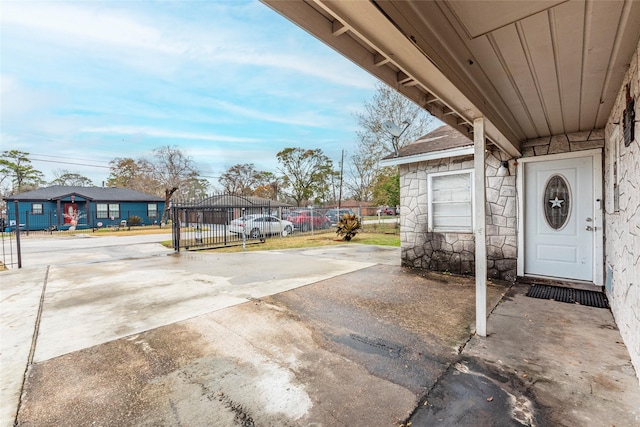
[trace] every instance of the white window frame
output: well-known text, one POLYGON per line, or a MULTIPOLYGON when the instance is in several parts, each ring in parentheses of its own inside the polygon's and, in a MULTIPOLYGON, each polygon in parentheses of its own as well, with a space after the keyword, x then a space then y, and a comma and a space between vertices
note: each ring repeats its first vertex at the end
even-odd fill
POLYGON ((147 206, 147 217, 150 218, 158 218, 158 204, 156 203, 148 203, 147 206), (150 208, 153 207, 153 209, 150 208))
POLYGON ((109 219, 108 203, 96 203, 96 218, 99 219, 109 219))
POLYGON ((43 215, 44 213, 44 207, 43 203, 32 203, 32 215, 43 215))
POLYGON ((118 203, 109 203, 108 206, 109 213, 109 217, 113 217, 114 219, 118 218, 119 219, 121 214, 120 209, 120 204, 118 203))
POLYGON ((460 233, 473 233, 475 229, 475 211, 474 188, 475 187, 474 180, 474 169, 463 169, 453 171, 430 173, 427 176, 427 181, 428 187, 427 191, 428 205, 428 231, 431 232, 460 233), (433 178, 449 175, 462 175, 464 174, 469 175, 470 184, 471 210, 470 216, 471 218, 471 226, 469 229, 461 230, 453 230, 445 228, 434 228, 433 223, 433 199, 432 182, 433 178))

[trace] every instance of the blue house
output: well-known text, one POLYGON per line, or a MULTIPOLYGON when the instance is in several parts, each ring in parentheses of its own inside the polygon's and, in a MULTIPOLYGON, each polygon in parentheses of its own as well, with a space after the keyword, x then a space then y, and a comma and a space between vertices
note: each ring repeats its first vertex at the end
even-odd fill
POLYGON ((107 227, 120 225, 126 220, 128 225, 152 225, 160 222, 165 206, 164 199, 159 197, 124 188, 96 187, 62 186, 57 185, 42 188, 12 196, 6 197, 8 225, 13 226, 19 224, 22 229, 31 230, 58 230, 107 227), (19 216, 16 220, 16 205, 19 216))

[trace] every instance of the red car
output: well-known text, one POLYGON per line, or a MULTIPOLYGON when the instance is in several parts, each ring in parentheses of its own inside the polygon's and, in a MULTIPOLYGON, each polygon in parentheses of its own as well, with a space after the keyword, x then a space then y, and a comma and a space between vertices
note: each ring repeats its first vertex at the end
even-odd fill
POLYGON ((396 210, 394 208, 386 207, 380 207, 377 212, 382 215, 394 215, 396 214, 396 210))
POLYGON ((289 214, 286 219, 294 224, 295 229, 305 232, 312 229, 312 225, 314 229, 325 229, 331 227, 331 222, 329 218, 320 212, 314 211, 294 211, 289 214))

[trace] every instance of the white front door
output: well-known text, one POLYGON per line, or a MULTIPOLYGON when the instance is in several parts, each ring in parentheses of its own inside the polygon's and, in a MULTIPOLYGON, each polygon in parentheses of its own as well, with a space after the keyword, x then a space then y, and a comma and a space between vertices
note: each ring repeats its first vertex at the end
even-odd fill
POLYGON ((555 160, 523 163, 525 183, 524 216, 524 270, 525 274, 578 280, 593 281, 595 229, 593 175, 594 171, 593 156, 555 160))

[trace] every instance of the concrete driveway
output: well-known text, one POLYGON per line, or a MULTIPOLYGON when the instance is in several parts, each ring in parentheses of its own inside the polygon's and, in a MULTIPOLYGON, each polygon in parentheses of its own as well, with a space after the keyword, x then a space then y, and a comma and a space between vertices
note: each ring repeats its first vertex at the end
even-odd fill
MULTIPOLYGON (((633 425, 640 421, 640 390, 609 311, 584 307, 572 311, 559 302, 526 302, 523 286, 512 287, 489 319, 490 338, 472 337, 475 300, 473 279, 415 272, 399 267, 399 249, 352 244, 340 246, 276 252, 220 253, 183 253, 176 255, 149 240, 137 244, 127 240, 97 240, 92 247, 82 239, 50 242, 55 254, 36 244, 32 253, 34 268, 2 273, 2 379, 0 425, 58 425, 249 426, 397 426, 410 420, 413 426, 448 425, 633 425), (71 258, 60 258, 60 253, 73 254, 71 258)), ((492 283, 488 290, 490 311, 509 287, 492 283)))
MULTIPOLYGON (((24 239, 23 265, 27 268, 2 273, 2 425, 12 425, 23 382, 28 386, 32 383, 24 380, 25 366, 43 366, 52 359, 183 321, 212 313, 222 309, 372 266, 384 262, 398 265, 399 249, 350 245, 354 250, 339 248, 330 253, 322 249, 279 252, 252 252, 235 254, 207 253, 182 253, 177 255, 154 242, 166 240, 166 236, 105 237, 72 237, 61 239, 24 239)), ((257 319, 255 324, 265 324, 257 319)), ((63 377, 68 380, 68 372, 63 377)))

